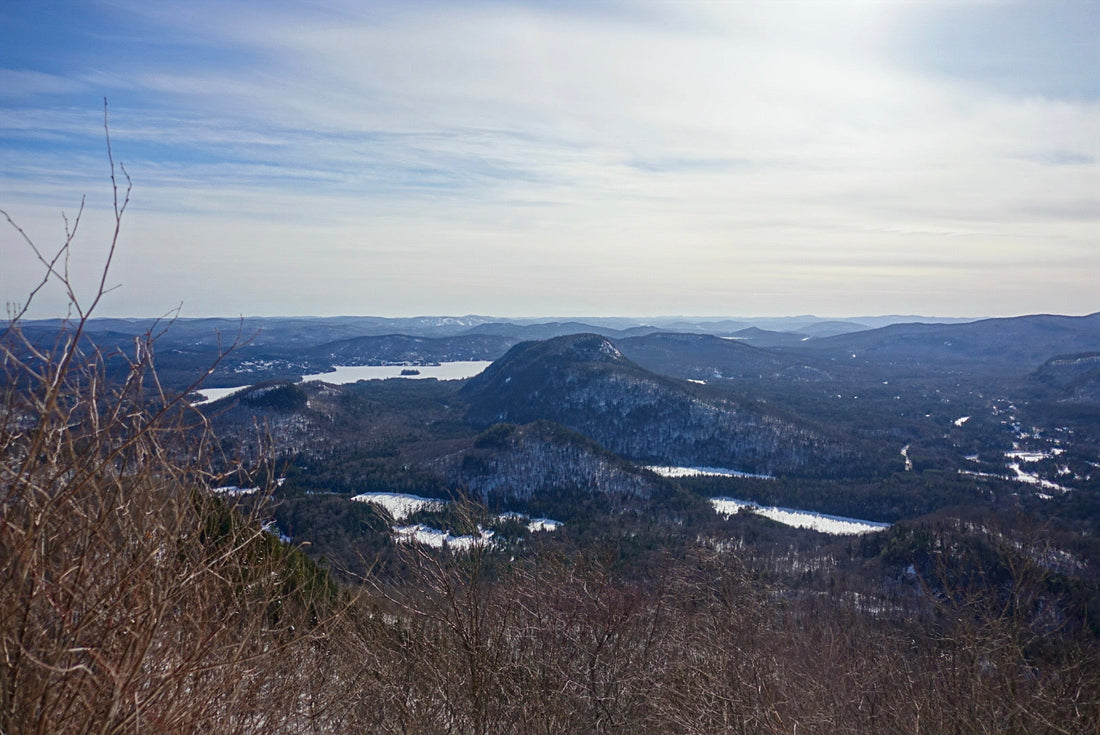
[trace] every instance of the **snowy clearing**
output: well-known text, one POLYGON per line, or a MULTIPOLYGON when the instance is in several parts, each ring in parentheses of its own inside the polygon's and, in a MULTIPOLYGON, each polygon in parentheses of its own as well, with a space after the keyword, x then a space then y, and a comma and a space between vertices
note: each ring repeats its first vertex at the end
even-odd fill
POLYGON ((1025 463, 1036 462, 1061 455, 1066 450, 1056 447, 1045 451, 1030 451, 1016 450, 1004 453, 1007 459, 1014 459, 1025 463))
MULTIPOLYGON (((1044 479, 1034 474, 1023 472, 1018 463, 1013 463, 1008 466, 1014 473, 1010 476, 982 472, 963 470, 959 470, 959 474, 963 475, 986 478, 1021 482, 1042 488, 1056 491, 1061 494, 1072 492, 1071 488, 1065 487, 1044 479)), ((1051 499, 1050 495, 1040 494, 1041 499, 1051 499)))
POLYGON ((484 546, 489 545, 494 532, 479 529, 480 536, 452 536, 450 532, 432 528, 421 524, 409 526, 394 526, 395 540, 399 543, 417 543, 426 545, 436 548, 446 547, 453 550, 466 551, 478 546, 484 546))
POLYGON ((960 427, 968 421, 970 420, 971 416, 962 416, 954 421, 954 425, 957 427, 960 427))
POLYGON ((562 522, 546 518, 531 518, 524 514, 516 512, 506 512, 497 516, 498 520, 503 521, 512 520, 525 521, 528 532, 550 531, 554 531, 564 525, 562 522))
POLYGON ((705 476, 717 476, 760 479, 775 479, 770 475, 749 473, 725 468, 705 467, 659 466, 645 466, 644 468, 662 476, 675 478, 682 477, 705 476))
POLYGON ((750 502, 729 498, 712 498, 710 502, 717 513, 728 517, 746 508, 752 512, 791 527, 810 529, 824 533, 836 535, 855 535, 880 531, 888 528, 890 524, 779 507, 764 507, 750 502))

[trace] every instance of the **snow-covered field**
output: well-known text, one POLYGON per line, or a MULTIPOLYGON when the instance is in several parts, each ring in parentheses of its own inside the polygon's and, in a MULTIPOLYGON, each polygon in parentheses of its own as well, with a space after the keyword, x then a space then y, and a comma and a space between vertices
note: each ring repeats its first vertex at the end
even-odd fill
POLYGON ((489 544, 493 535, 492 531, 481 530, 479 536, 452 536, 449 531, 443 531, 420 524, 408 526, 395 526, 393 530, 395 534, 395 540, 401 543, 417 543, 439 548, 445 547, 455 550, 465 551, 475 547, 489 544))
POLYGON ((710 501, 717 513, 728 517, 738 512, 743 508, 747 508, 752 512, 783 524, 797 528, 806 528, 825 533, 837 535, 854 535, 880 531, 888 528, 890 524, 779 507, 763 507, 750 502, 731 498, 714 498, 710 501))
MULTIPOLYGON (((479 529, 480 536, 454 536, 449 532, 422 524, 392 526, 396 541, 400 543, 419 543, 438 548, 446 547, 455 550, 468 550, 476 546, 490 544, 494 531, 479 529)), ((385 509, 395 521, 402 521, 420 510, 442 510, 449 501, 425 498, 409 494, 387 493, 365 493, 351 497, 354 501, 371 503, 385 509)), ((499 516, 500 519, 514 519, 527 522, 527 528, 529 532, 554 531, 563 526, 561 522, 545 518, 533 518, 517 513, 506 513, 499 516)))
POLYGON ((530 518, 524 514, 513 512, 506 512, 497 517, 501 520, 518 520, 527 522, 527 529, 529 532, 550 531, 554 531, 561 527, 563 523, 558 521, 546 518, 530 518))
POLYGON ((775 479, 770 475, 749 473, 725 468, 705 467, 658 466, 648 466, 644 468, 665 477, 717 476, 762 479, 775 479))
POLYGON ((351 497, 353 501, 370 503, 381 507, 387 511, 394 520, 400 521, 421 510, 442 510, 446 504, 444 500, 430 499, 408 494, 386 493, 365 493, 351 497))

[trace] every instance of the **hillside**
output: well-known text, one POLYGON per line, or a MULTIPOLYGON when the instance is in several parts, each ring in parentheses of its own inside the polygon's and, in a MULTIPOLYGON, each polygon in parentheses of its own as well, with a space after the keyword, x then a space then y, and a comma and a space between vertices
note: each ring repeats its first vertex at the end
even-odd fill
POLYGON ((628 359, 649 371, 678 378, 703 381, 716 378, 756 379, 779 376, 784 370, 815 360, 804 360, 751 346, 742 341, 701 334, 663 332, 648 335, 614 339, 614 343, 628 359))
POLYGON ((852 360, 858 363, 886 366, 917 373, 929 373, 979 369, 993 375, 1023 375, 1037 368, 1050 358, 1059 355, 1100 350, 1100 313, 1084 316, 1037 315, 999 319, 990 319, 960 324, 895 324, 877 329, 807 341, 805 349, 836 360, 852 360))
POLYGON ((459 394, 471 404, 466 416, 474 425, 485 426, 498 422, 525 423, 541 419, 557 422, 594 439, 607 448, 635 460, 664 464, 707 464, 763 473, 791 472, 807 464, 834 461, 842 455, 839 447, 815 429, 783 419, 747 402, 737 402, 726 396, 702 394, 692 385, 656 375, 631 362, 607 339, 597 335, 575 335, 536 343, 520 343, 480 375, 470 380, 459 394))

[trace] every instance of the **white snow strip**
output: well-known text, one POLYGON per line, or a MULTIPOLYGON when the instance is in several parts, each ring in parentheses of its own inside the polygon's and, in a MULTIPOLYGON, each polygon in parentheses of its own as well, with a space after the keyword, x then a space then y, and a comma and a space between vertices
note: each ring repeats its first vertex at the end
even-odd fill
POLYGON ((1018 463, 1012 463, 1008 466, 1015 474, 1015 480, 1029 484, 1035 485, 1042 488, 1056 491, 1063 494, 1069 492, 1069 489, 1052 482, 1044 479, 1035 474, 1023 472, 1018 463))
POLYGON ((1005 453, 1005 457, 1009 459, 1015 459, 1025 463, 1036 462, 1049 458, 1061 455, 1066 450, 1056 447, 1046 451, 1024 451, 1018 450, 1005 453))
MULTIPOLYGON (((1037 475, 1023 472, 1020 468, 1018 463, 1013 463, 1009 465, 1014 474, 1011 476, 1007 476, 973 471, 959 470, 959 474, 971 476, 1003 480, 1022 482, 1040 487, 1046 489, 1055 490, 1061 494, 1071 492, 1071 489, 1056 484, 1042 478, 1037 475)), ((1040 494, 1041 498, 1047 499, 1044 494, 1040 494)))
POLYGON ((799 528, 806 528, 833 535, 855 535, 880 531, 888 528, 890 524, 779 507, 762 507, 750 502, 729 498, 714 498, 710 501, 717 513, 728 517, 738 512, 743 508, 748 508, 752 512, 788 526, 799 528))
POLYGON ((413 495, 392 493, 365 493, 351 497, 353 501, 370 503, 384 508, 394 520, 403 520, 412 514, 424 510, 440 510, 446 505, 445 501, 425 498, 413 495))
POLYGON ((705 380, 693 379, 687 379, 687 383, 688 382, 701 385, 706 385, 706 381, 705 380))
POLYGON ((725 468, 705 467, 658 466, 645 466, 646 469, 665 477, 719 476, 760 479, 775 479, 770 475, 749 473, 725 468))
POLYGON ((954 424, 956 427, 960 427, 968 421, 970 420, 971 416, 964 416, 954 420, 954 424))

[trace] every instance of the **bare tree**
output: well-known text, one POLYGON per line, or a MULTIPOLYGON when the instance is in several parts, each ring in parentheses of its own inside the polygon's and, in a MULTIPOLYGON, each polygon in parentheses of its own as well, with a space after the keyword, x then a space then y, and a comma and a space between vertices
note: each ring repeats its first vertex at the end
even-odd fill
POLYGON ((123 166, 115 164, 108 131, 107 149, 114 202, 114 227, 96 291, 86 303, 76 292, 68 265, 83 210, 65 224, 65 238, 56 252, 46 254, 5 212, 1 212, 42 266, 44 275, 12 315, 0 339, 3 385, 0 407, 0 733, 249 732, 307 731, 335 713, 317 687, 329 669, 326 643, 339 621, 340 593, 311 562, 264 531, 257 517, 241 517, 209 492, 209 437, 182 396, 162 390, 152 366, 153 333, 136 341, 125 379, 107 381, 103 353, 84 339, 89 322, 106 293, 131 184, 123 166), (48 345, 25 334, 21 323, 34 298, 53 281, 69 300, 70 317, 48 345))

